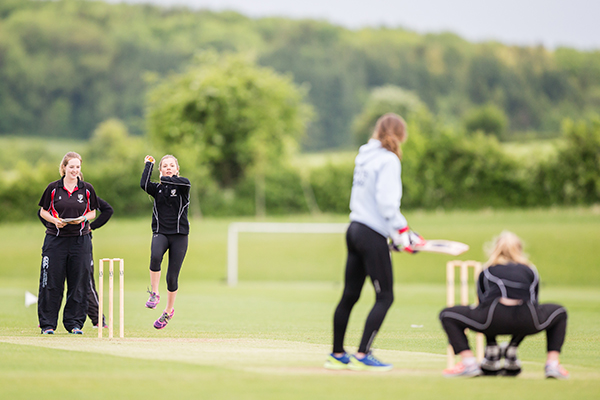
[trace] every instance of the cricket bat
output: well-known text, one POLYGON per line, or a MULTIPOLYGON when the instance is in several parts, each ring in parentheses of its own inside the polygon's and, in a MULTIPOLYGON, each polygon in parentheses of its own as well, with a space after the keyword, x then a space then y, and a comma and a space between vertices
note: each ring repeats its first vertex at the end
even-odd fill
POLYGON ((447 254, 455 256, 459 255, 469 250, 469 245, 459 242, 447 240, 426 240, 424 244, 412 246, 414 250, 419 251, 437 253, 447 254))

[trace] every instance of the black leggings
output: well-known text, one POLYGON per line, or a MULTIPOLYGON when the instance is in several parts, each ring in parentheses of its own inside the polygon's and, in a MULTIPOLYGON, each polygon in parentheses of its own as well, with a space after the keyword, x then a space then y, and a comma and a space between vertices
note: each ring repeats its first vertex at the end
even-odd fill
MULTIPOLYGON (((99 319, 99 300, 96 288, 94 276, 95 272, 94 271, 93 245, 91 243, 90 248, 90 254, 91 258, 90 263, 90 274, 88 286, 88 303, 87 314, 91 321, 93 325, 98 325, 99 319)), ((102 326, 105 322, 105 317, 103 314, 102 319, 102 326)), ((91 239, 91 233, 90 236, 91 239)))
POLYGON ((467 306, 455 306, 444 309, 440 314, 441 323, 456 354, 469 349, 468 341, 464 331, 467 327, 474 331, 484 333, 488 341, 488 345, 495 344, 495 335, 509 334, 513 335, 511 345, 518 345, 526 336, 538 333, 545 330, 547 338, 547 351, 556 351, 560 352, 565 338, 567 322, 567 312, 562 306, 555 304, 534 304, 527 302, 518 306, 507 306, 500 304, 496 298, 491 304, 478 306, 474 309, 467 306))
POLYGON ((357 352, 368 353, 378 331, 393 301, 393 279, 391 259, 386 238, 364 225, 353 221, 349 226, 346 236, 348 252, 345 275, 345 285, 342 297, 336 309, 334 316, 334 334, 333 353, 344 352, 344 339, 351 311, 360 296, 366 277, 370 277, 376 293, 376 301, 366 321, 362 338, 357 352))
POLYGON ((172 234, 174 235, 166 235, 154 233, 152 238, 151 251, 150 270, 154 272, 161 272, 161 264, 165 253, 169 249, 169 261, 166 279, 167 283, 167 291, 174 292, 178 290, 178 277, 187 251, 188 243, 188 235, 172 234))

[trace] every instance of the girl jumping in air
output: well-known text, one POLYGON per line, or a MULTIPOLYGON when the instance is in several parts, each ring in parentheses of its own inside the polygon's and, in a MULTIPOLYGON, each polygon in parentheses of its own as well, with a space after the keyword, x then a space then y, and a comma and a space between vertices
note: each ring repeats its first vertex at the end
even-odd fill
POLYGON ((169 262, 166 276, 167 286, 167 302, 166 307, 161 315, 154 323, 155 329, 163 329, 174 316, 174 305, 178 289, 178 277, 187 251, 189 230, 188 212, 189 204, 190 182, 187 178, 179 177, 179 165, 177 159, 171 155, 165 155, 159 163, 160 183, 150 181, 155 159, 151 156, 145 156, 145 165, 140 184, 142 189, 154 198, 152 221, 152 228, 153 234, 151 247, 150 272, 151 287, 149 291, 150 297, 145 306, 154 310, 160 301, 159 288, 161 273, 161 265, 164 254, 169 250, 169 262))

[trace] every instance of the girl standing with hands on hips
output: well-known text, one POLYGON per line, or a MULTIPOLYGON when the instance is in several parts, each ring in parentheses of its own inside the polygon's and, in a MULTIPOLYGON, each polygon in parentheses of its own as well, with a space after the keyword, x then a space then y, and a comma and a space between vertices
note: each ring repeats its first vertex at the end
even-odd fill
POLYGON ((145 306, 154 310, 160 301, 159 286, 161 274, 161 265, 164 254, 169 250, 169 262, 166 276, 167 286, 167 306, 161 315, 154 323, 155 329, 163 329, 174 316, 174 305, 178 289, 178 277, 187 251, 189 230, 188 212, 189 204, 190 182, 187 178, 179 177, 179 165, 177 159, 171 155, 165 155, 159 163, 160 183, 152 182, 150 180, 155 160, 152 156, 145 156, 145 165, 140 184, 142 189, 154 198, 152 221, 152 228, 153 234, 151 247, 150 274, 151 284, 150 297, 145 306))
POLYGON ((82 328, 86 318, 89 275, 89 267, 91 260, 91 249, 90 220, 95 218, 98 201, 92 185, 80 179, 81 164, 82 160, 80 155, 74 152, 68 152, 59 165, 60 179, 50 183, 45 190, 39 202, 41 218, 48 222, 42 252, 42 261, 39 290, 38 311, 39 324, 42 334, 53 334, 57 327, 58 317, 63 296, 65 279, 67 283, 67 297, 63 312, 63 325, 70 334, 83 334, 82 328))
POLYGON ((408 135, 405 121, 397 114, 389 113, 379 118, 372 136, 368 143, 361 147, 355 161, 355 168, 350 203, 350 223, 346 236, 348 254, 345 273, 345 285, 342 297, 335 311, 333 325, 333 350, 325 364, 326 369, 342 369, 388 371, 393 365, 381 362, 371 354, 371 347, 389 308, 393 301, 393 277, 388 238, 392 239, 395 250, 412 252, 411 243, 423 239, 410 231, 405 218, 400 211, 400 204, 402 193, 400 152, 400 144, 406 141, 408 135), (376 301, 366 321, 358 352, 353 355, 347 354, 344 348, 344 339, 351 311, 359 298, 367 275, 371 279, 376 295, 376 301))

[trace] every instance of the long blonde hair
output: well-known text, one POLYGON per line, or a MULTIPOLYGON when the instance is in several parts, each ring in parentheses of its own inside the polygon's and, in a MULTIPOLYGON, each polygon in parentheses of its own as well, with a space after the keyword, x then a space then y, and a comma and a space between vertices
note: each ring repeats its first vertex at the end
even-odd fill
MULTIPOLYGON (((59 172, 61 177, 64 177, 66 173, 65 171, 66 167, 71 159, 78 159, 82 164, 82 159, 80 155, 78 153, 74 152, 69 152, 67 153, 66 153, 61 162, 59 166, 59 172)), ((83 180, 82 176, 81 175, 81 180, 83 180)))
POLYGON ((372 138, 379 140, 384 148, 394 153, 400 158, 402 154, 399 143, 404 143, 407 139, 408 135, 406 123, 403 118, 396 114, 392 113, 386 113, 378 119, 373 133, 372 138))
POLYGON ((527 256, 523 252, 523 245, 521 239, 515 234, 509 231, 504 231, 494 239, 488 251, 489 258, 485 265, 487 267, 494 265, 500 264, 517 263, 526 265, 531 267, 532 265, 527 256))

